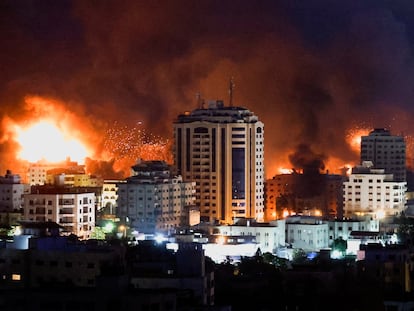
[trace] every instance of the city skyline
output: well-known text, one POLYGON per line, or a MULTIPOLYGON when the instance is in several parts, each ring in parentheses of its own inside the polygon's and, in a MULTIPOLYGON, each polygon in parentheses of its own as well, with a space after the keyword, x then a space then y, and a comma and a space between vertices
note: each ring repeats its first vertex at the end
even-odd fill
POLYGON ((312 1, 302 4, 289 1, 237 2, 207 1, 203 2, 179 1, 173 5, 166 2, 151 4, 138 1, 106 2, 95 6, 83 1, 62 1, 4 1, 1 11, 0 41, 5 48, 0 59, 3 74, 0 79, 0 169, 15 169, 18 150, 17 130, 49 120, 63 132, 82 142, 88 149, 87 165, 96 172, 116 174, 129 168, 139 155, 169 157, 173 121, 178 114, 195 109, 199 100, 221 99, 229 105, 228 85, 232 77, 235 84, 232 99, 234 105, 245 107, 260 117, 265 127, 265 166, 267 179, 279 172, 279 168, 299 167, 302 154, 311 155, 310 161, 319 159, 324 168, 333 173, 344 164, 358 164, 358 150, 352 140, 358 132, 364 134, 376 127, 389 128, 393 134, 408 137, 408 152, 413 129, 410 123, 414 111, 410 106, 414 96, 410 81, 414 74, 412 46, 414 39, 413 11, 409 2, 365 1, 356 4, 338 2, 312 1))

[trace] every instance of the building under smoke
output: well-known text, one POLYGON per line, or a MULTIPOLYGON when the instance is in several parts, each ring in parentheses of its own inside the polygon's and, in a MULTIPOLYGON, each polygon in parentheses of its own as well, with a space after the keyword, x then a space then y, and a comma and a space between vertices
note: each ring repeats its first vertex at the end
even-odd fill
POLYGON ((346 176, 330 174, 323 174, 314 170, 310 171, 305 171, 301 173, 295 171, 291 174, 279 174, 266 181, 265 190, 265 219, 270 220, 277 219, 292 214, 313 215, 331 219, 342 217, 343 206, 342 197, 342 184, 346 176))

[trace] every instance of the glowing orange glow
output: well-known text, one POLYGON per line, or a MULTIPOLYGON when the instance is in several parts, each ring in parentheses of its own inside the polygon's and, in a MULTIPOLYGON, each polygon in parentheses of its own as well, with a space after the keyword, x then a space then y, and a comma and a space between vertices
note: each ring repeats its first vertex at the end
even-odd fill
POLYGON ((73 160, 83 164, 85 158, 88 154, 87 148, 79 141, 70 135, 70 131, 64 131, 55 125, 52 121, 43 120, 24 128, 16 125, 16 140, 21 145, 21 149, 18 155, 20 159, 26 160, 31 162, 35 162, 43 159, 50 162, 56 162, 61 161, 69 157, 73 160))
POLYGON ((356 127, 349 130, 347 135, 346 137, 346 141, 350 146, 352 150, 358 153, 360 152, 360 148, 361 138, 363 136, 367 136, 371 130, 371 128, 366 128, 356 127))
POLYGON ((334 157, 331 157, 326 161, 325 166, 327 167, 327 171, 331 174, 349 175, 351 172, 352 167, 353 167, 357 164, 355 163, 344 163, 344 161, 338 158, 334 157))
POLYGON ((286 209, 284 209, 282 215, 283 218, 285 218, 289 216, 290 214, 288 210, 286 209))
POLYGON ((278 173, 281 174, 292 174, 292 169, 285 168, 281 167, 278 168, 278 173))

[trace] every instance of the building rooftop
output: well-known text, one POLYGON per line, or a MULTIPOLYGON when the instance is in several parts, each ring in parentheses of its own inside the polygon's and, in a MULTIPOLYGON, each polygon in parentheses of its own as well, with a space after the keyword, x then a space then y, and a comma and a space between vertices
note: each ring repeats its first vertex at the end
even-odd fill
POLYGON ((220 100, 215 101, 210 101, 207 108, 199 108, 189 112, 179 115, 175 123, 186 123, 191 122, 202 121, 214 123, 256 123, 259 119, 252 112, 247 109, 242 107, 228 106, 224 106, 224 102, 220 100))
POLYGON ((102 190, 102 187, 74 187, 66 186, 46 185, 41 185, 37 186, 32 186, 31 189, 31 194, 69 194, 90 193, 94 193, 102 190))

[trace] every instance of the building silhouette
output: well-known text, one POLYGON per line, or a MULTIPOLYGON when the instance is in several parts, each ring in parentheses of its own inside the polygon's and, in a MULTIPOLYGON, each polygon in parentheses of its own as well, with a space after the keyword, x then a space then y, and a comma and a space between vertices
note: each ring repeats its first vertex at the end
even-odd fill
POLYGON ((232 106, 225 106, 222 100, 209 103, 207 108, 202 107, 178 116, 173 124, 174 130, 174 163, 177 174, 182 175, 185 181, 196 181, 196 204, 200 206, 201 221, 231 224, 235 218, 246 217, 263 221, 264 197, 264 125, 252 112, 245 108, 232 106))
POLYGON ((382 128, 377 128, 370 132, 368 136, 361 136, 361 153, 360 155, 361 163, 365 161, 371 161, 373 164, 373 168, 384 169, 386 174, 394 174, 394 181, 406 181, 406 144, 404 138, 401 136, 392 136, 389 130, 382 128))

